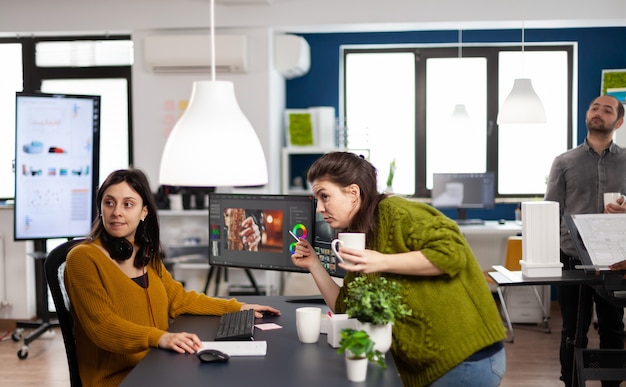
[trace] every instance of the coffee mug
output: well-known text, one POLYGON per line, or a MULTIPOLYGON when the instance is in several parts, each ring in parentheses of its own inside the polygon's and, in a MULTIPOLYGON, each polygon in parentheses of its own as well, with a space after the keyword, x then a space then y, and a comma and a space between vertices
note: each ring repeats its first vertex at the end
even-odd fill
POLYGON ((622 197, 622 194, 618 192, 610 192, 608 193, 604 193, 604 206, 606 209, 606 206, 610 203, 617 205, 618 205, 617 200, 618 198, 622 197))
POLYGON ((339 233, 338 238, 333 240, 331 243, 331 248, 333 252, 337 257, 339 261, 345 264, 350 264, 343 260, 338 251, 337 245, 339 244, 345 247, 362 250, 365 249, 365 233, 339 233))
POLYGON ((303 343, 316 343, 319 339, 321 323, 321 308, 317 307, 301 307, 296 309, 296 324, 298 339, 303 343))

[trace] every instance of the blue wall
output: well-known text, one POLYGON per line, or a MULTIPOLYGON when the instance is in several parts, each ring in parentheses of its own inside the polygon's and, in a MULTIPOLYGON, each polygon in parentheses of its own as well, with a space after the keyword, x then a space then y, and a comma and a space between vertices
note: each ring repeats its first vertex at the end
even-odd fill
MULTIPOLYGON (((312 106, 334 106, 337 112, 339 104, 340 45, 353 44, 458 44, 458 30, 446 31, 421 31, 369 33, 303 34, 311 49, 311 69, 305 76, 287 81, 286 108, 306 108, 312 106)), ((584 114, 590 101, 600 93, 601 83, 601 73, 603 69, 613 69, 626 68, 626 27, 614 28, 539 29, 525 29, 524 38, 525 42, 578 42, 578 92, 576 96, 578 100, 578 139, 581 143, 586 135, 584 114)), ((463 43, 476 43, 521 42, 521 30, 463 30, 463 43)), ((493 210, 468 210, 468 217, 488 219, 513 219, 516 204, 498 204, 493 210)), ((445 214, 455 219, 457 212, 451 211, 445 214)))

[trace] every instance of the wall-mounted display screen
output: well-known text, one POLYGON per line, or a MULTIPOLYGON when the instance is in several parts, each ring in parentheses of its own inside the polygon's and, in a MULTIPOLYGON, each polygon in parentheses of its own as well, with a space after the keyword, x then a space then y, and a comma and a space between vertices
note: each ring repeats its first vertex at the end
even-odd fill
POLYGON ((33 93, 17 92, 16 97, 15 189, 14 240, 25 240, 80 237, 89 233, 95 213, 94 198, 98 180, 100 113, 100 96, 33 93))

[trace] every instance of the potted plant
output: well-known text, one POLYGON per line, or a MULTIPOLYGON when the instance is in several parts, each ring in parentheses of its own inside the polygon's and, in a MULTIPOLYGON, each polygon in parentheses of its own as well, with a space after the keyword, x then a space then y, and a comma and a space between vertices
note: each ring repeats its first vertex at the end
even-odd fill
POLYGON ((395 173, 396 165, 396 161, 395 159, 391 161, 389 168, 389 172, 388 177, 386 183, 386 188, 385 193, 389 193, 389 194, 393 193, 393 181, 395 173))
POLYGON ((364 330, 357 330, 350 328, 345 328, 340 331, 341 339, 336 353, 345 353, 346 365, 348 379, 355 382, 365 381, 367 372, 367 365, 369 361, 374 362, 386 369, 386 364, 384 358, 384 354, 379 351, 374 349, 374 342, 364 330))
POLYGON ((348 284, 348 295, 345 300, 346 306, 346 313, 351 318, 356 318, 360 324, 360 329, 366 330, 371 338, 375 341, 375 348, 384 353, 390 349, 392 336, 392 325, 396 320, 406 316, 410 316, 412 312, 404 302, 402 298, 402 290, 400 284, 381 276, 375 277, 371 276, 358 276, 348 284))

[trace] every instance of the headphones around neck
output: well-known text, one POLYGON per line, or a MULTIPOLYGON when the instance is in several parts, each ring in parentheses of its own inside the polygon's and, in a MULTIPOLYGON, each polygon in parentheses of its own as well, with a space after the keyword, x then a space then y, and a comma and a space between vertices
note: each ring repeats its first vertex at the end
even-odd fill
POLYGON ((121 238, 113 237, 105 231, 101 235, 101 239, 104 247, 112 258, 117 261, 123 261, 128 260, 132 256, 134 249, 134 245, 125 238, 121 238))

